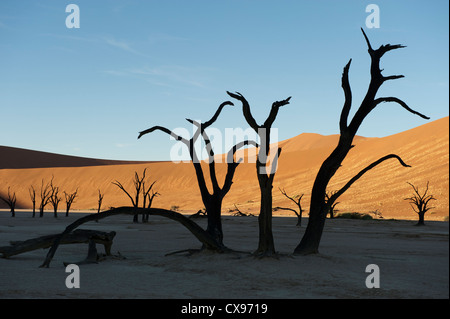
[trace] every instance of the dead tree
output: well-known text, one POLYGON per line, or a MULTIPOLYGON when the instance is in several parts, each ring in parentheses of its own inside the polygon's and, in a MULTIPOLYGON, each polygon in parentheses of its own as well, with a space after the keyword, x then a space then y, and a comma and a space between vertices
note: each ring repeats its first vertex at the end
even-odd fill
POLYGON ((426 212, 433 208, 428 206, 431 200, 436 200, 432 194, 428 194, 429 184, 428 180, 425 192, 421 195, 419 191, 419 188, 408 182, 407 183, 414 189, 414 194, 410 197, 403 199, 408 200, 414 212, 418 214, 419 218, 417 226, 421 226, 425 225, 424 220, 424 216, 426 212))
MULTIPOLYGON (((390 102, 397 103, 408 111, 428 120, 429 118, 413 110, 403 101, 395 97, 376 97, 378 91, 384 82, 391 80, 402 78, 402 75, 382 76, 380 66, 380 59, 386 52, 405 47, 401 45, 382 45, 374 51, 363 29, 361 29, 367 44, 371 62, 370 74, 371 78, 367 92, 360 106, 354 115, 350 123, 348 123, 348 119, 352 102, 352 96, 348 76, 351 60, 348 63, 344 68, 342 78, 342 87, 344 92, 345 100, 341 113, 339 124, 340 130, 340 136, 338 144, 331 154, 322 164, 317 175, 312 189, 310 209, 310 214, 307 227, 303 236, 299 244, 294 250, 294 254, 307 254, 318 253, 319 246, 325 222, 327 211, 327 204, 325 200, 326 189, 329 182, 341 165, 343 161, 352 147, 353 140, 359 128, 363 121, 370 112, 381 103, 390 102)), ((328 204, 334 202, 345 190, 341 190, 334 194, 328 204)), ((398 156, 392 154, 390 158, 393 156, 400 160, 398 156)))
POLYGON ((80 218, 66 227, 64 231, 55 238, 51 247, 49 250, 43 263, 40 267, 48 268, 59 245, 63 243, 68 234, 72 232, 81 225, 87 222, 121 214, 131 215, 142 214, 146 214, 162 216, 171 219, 180 223, 184 226, 208 249, 220 252, 226 252, 228 249, 216 241, 208 232, 204 230, 196 223, 187 217, 179 213, 172 211, 163 209, 155 208, 119 207, 96 214, 90 214, 80 218))
POLYGON ((233 146, 231 150, 227 153, 227 171, 223 185, 220 188, 216 175, 214 155, 208 136, 205 130, 216 121, 223 108, 228 105, 234 105, 229 100, 220 105, 213 117, 208 121, 204 123, 200 123, 187 119, 190 123, 195 124, 197 128, 192 138, 190 140, 176 134, 167 128, 160 126, 156 126, 141 132, 138 137, 139 138, 146 134, 159 130, 165 132, 184 144, 188 149, 194 168, 203 203, 205 207, 207 216, 207 228, 206 232, 220 245, 224 248, 223 241, 223 235, 221 219, 221 212, 223 199, 230 189, 236 169, 240 162, 234 161, 234 154, 240 148, 246 145, 258 146, 254 141, 243 141, 233 146), (208 164, 211 182, 212 182, 212 192, 209 191, 206 183, 200 160, 197 155, 194 145, 201 134, 205 142, 209 157, 208 164))
POLYGON ((66 212, 65 216, 68 217, 71 206, 74 202, 76 197, 77 197, 78 193, 78 188, 74 191, 76 192, 70 193, 70 194, 64 191, 65 200, 66 204, 66 212))
POLYGON ((39 217, 43 217, 45 206, 50 202, 51 196, 51 190, 50 183, 47 183, 44 187, 44 180, 42 179, 40 194, 40 200, 41 198, 39 209, 39 217))
MULTIPOLYGON (((152 189, 156 181, 153 182, 148 189, 146 189, 145 180, 142 185, 143 203, 142 207, 145 208, 151 208, 153 201, 155 197, 160 196, 160 193, 156 192, 152 189), (151 195, 150 193, 151 190, 151 195), (147 203, 148 200, 148 205, 147 203)), ((148 222, 149 215, 147 214, 143 214, 142 217, 142 222, 144 223, 148 222)))
POLYGON ((57 218, 57 211, 59 204, 63 197, 59 196, 59 187, 54 186, 53 183, 53 178, 52 181, 50 183, 51 193, 50 198, 50 202, 53 207, 54 213, 54 217, 57 218))
POLYGON ((97 213, 100 213, 103 199, 104 198, 104 194, 101 193, 100 189, 98 189, 98 202, 97 213))
POLYGON ((33 186, 31 185, 29 189, 29 193, 32 203, 32 217, 35 217, 36 201, 36 192, 33 186))
POLYGON ((336 209, 335 208, 339 203, 340 202, 335 202, 331 203, 330 200, 331 196, 335 194, 338 191, 332 191, 328 192, 328 190, 325 195, 325 202, 327 206, 328 213, 331 219, 333 219, 335 216, 336 209))
POLYGON ((10 189, 10 187, 8 187, 8 196, 7 198, 0 196, 0 199, 6 203, 9 207, 11 212, 11 217, 15 217, 15 213, 16 199, 17 201, 15 192, 11 194, 10 189))
MULTIPOLYGON (((148 190, 149 192, 153 185, 152 183, 151 187, 147 190, 146 194, 145 187, 145 183, 144 181, 146 173, 146 167, 143 172, 142 177, 139 177, 138 173, 136 172, 135 171, 135 176, 133 182, 135 191, 134 196, 134 197, 130 195, 130 194, 119 181, 115 180, 117 181, 111 182, 118 187, 128 196, 132 203, 133 207, 139 207, 139 200, 142 192, 143 194, 144 208, 145 206, 145 202, 148 195, 148 190)), ((138 217, 137 215, 133 217, 133 222, 137 223, 138 221, 138 217)))
POLYGON ((297 218, 297 222, 296 226, 301 226, 303 209, 301 203, 302 197, 303 199, 304 194, 298 195, 296 195, 293 197, 288 196, 284 189, 279 188, 280 192, 287 198, 295 204, 298 208, 298 213, 296 209, 281 207, 277 207, 278 209, 287 210, 291 211, 295 213, 298 219, 297 218))
POLYGON ((247 122, 250 126, 258 135, 261 145, 258 152, 256 163, 257 176, 260 188, 260 213, 258 218, 259 226, 259 243, 254 255, 258 256, 273 256, 276 254, 272 231, 272 185, 276 170, 278 158, 281 152, 281 148, 278 148, 269 170, 268 160, 270 151, 270 133, 272 125, 276 118, 280 107, 289 104, 290 97, 281 101, 274 102, 268 117, 262 125, 258 125, 251 113, 249 103, 239 92, 234 93, 226 92, 232 97, 238 100, 242 103, 244 116, 247 122))

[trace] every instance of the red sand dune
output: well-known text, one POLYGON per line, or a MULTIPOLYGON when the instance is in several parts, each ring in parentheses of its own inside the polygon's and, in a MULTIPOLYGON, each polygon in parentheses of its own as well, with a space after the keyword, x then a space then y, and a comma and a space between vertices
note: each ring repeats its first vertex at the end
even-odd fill
MULTIPOLYGON (((417 215, 412 210, 405 198, 411 195, 412 189, 408 182, 418 186, 422 191, 429 180, 430 192, 438 199, 432 203, 435 208, 426 215, 426 219, 443 220, 449 216, 449 116, 410 130, 383 138, 371 138, 357 137, 354 142, 355 146, 350 152, 340 169, 330 182, 329 190, 337 190, 359 171, 372 162, 385 155, 392 153, 399 155, 412 168, 404 168, 395 160, 388 160, 367 173, 350 188, 338 201, 337 209, 341 212, 371 212, 377 210, 386 218, 416 219, 417 215)), ((118 179, 127 189, 131 189, 134 172, 141 173, 146 168, 151 181, 158 180, 154 187, 161 195, 154 200, 154 207, 169 208, 176 205, 184 212, 195 212, 203 207, 192 164, 188 163, 156 162, 139 163, 89 159, 4 147, 0 147, 0 194, 5 195, 9 186, 17 195, 17 207, 26 208, 32 207, 27 189, 32 185, 39 191, 42 179, 47 183, 54 175, 54 182, 63 191, 71 192, 78 188, 79 196, 72 208, 86 210, 97 208, 98 189, 105 194, 102 207, 129 205, 129 200, 124 193, 110 182, 118 179)), ((284 188, 289 195, 305 194, 302 201, 305 211, 309 208, 310 194, 314 179, 321 164, 334 148, 338 139, 338 135, 324 136, 316 134, 305 133, 279 143, 283 150, 279 160, 279 167, 275 177, 273 193, 275 206, 295 207, 279 192, 278 187, 284 188)), ((223 210, 224 214, 236 204, 242 212, 257 213, 259 208, 259 190, 256 175, 255 163, 242 163, 237 169, 232 187, 224 201, 223 210)), ((226 172, 226 164, 218 164, 217 170, 220 184, 226 172)), ((294 214, 278 210, 275 214, 294 214)), ((64 211, 64 202, 62 200, 59 211, 64 211)))

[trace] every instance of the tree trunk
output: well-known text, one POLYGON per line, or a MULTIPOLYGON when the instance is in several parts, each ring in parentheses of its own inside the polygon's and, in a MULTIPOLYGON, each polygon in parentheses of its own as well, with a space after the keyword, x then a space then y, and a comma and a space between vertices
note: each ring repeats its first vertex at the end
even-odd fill
POLYGON ((304 255, 317 253, 324 227, 327 213, 327 205, 325 201, 326 189, 329 182, 338 169, 351 148, 352 144, 353 136, 349 135, 341 135, 338 145, 328 158, 323 163, 316 177, 313 187, 311 196, 309 220, 307 227, 300 243, 294 250, 294 254, 304 255))
POLYGON ((419 219, 417 224, 415 225, 419 226, 423 226, 425 225, 424 220, 424 218, 425 212, 419 212, 418 215, 419 215, 419 219))
POLYGON ((221 214, 222 198, 219 198, 216 194, 215 198, 211 198, 208 203, 206 208, 207 218, 207 227, 206 231, 216 240, 218 244, 224 247, 223 240, 223 233, 221 219, 221 214))
POLYGON ((259 228, 259 242, 257 250, 255 252, 255 256, 272 256, 276 254, 275 249, 273 236, 272 231, 272 184, 267 177, 267 175, 263 175, 259 174, 258 178, 260 185, 260 192, 261 196, 260 205, 260 213, 258 218, 259 228))
MULTIPOLYGON (((52 235, 47 235, 23 241, 12 241, 9 246, 0 247, 0 252, 3 258, 8 258, 15 255, 39 249, 43 249, 51 247, 54 243, 55 239, 61 234, 56 234, 52 235)), ((104 244, 105 248, 105 253, 109 255, 113 239, 116 234, 114 231, 108 233, 106 232, 95 230, 78 229, 65 236, 61 243, 62 244, 87 243, 92 240, 96 243, 104 244)))

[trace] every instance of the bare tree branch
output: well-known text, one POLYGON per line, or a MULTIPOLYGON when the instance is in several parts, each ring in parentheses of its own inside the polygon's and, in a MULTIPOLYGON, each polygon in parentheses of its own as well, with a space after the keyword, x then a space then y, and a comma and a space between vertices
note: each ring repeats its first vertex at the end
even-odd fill
POLYGON ((341 134, 345 132, 347 130, 348 120, 348 116, 351 108, 352 102, 352 94, 348 76, 350 66, 352 59, 350 59, 346 66, 344 68, 342 76, 341 85, 343 89, 345 101, 342 110, 340 120, 340 128, 341 134))
POLYGON ((382 97, 375 100, 374 101, 374 107, 383 102, 393 102, 397 103, 407 110, 408 111, 425 119, 430 119, 430 117, 424 115, 410 108, 406 103, 399 99, 395 97, 382 97))

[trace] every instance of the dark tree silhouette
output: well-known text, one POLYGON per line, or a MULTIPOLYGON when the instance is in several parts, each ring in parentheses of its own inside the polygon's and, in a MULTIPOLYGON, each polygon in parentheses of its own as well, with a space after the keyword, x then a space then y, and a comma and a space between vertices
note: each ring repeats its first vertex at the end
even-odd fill
POLYGON ((327 206, 328 213, 331 219, 335 217, 335 213, 336 211, 335 207, 340 203, 338 202, 330 202, 330 200, 331 196, 335 194, 338 191, 327 191, 325 195, 325 202, 327 206))
POLYGON ((227 171, 223 185, 220 188, 216 174, 214 155, 209 138, 205 130, 216 121, 223 108, 228 105, 234 105, 229 100, 221 104, 211 119, 204 123, 198 123, 189 119, 186 120, 198 127, 190 140, 176 134, 167 128, 160 126, 155 126, 141 132, 138 137, 139 138, 146 134, 159 130, 174 137, 178 141, 182 142, 188 149, 194 168, 203 203, 205 207, 207 216, 207 228, 206 232, 224 249, 222 224, 221 219, 221 212, 223 199, 229 191, 231 187, 233 178, 237 167, 241 161, 236 162, 234 158, 235 152, 240 148, 246 145, 258 145, 253 141, 243 141, 233 146, 231 150, 227 153, 227 171), (209 191, 206 183, 200 160, 198 157, 194 145, 201 134, 205 141, 205 145, 209 155, 208 164, 210 177, 212 184, 212 192, 209 191))
POLYGON ((432 194, 428 194, 429 184, 428 180, 425 192, 421 195, 419 191, 419 188, 408 182, 407 183, 414 189, 414 194, 410 197, 403 199, 408 200, 413 210, 417 213, 419 217, 419 222, 415 225, 420 226, 425 225, 424 220, 424 216, 426 212, 433 208, 428 206, 431 200, 436 200, 432 194))
POLYGON ((36 205, 36 191, 32 185, 31 185, 29 189, 29 193, 32 203, 32 217, 35 217, 36 205))
POLYGON ((57 218, 57 211, 59 204, 63 197, 59 196, 59 187, 54 186, 53 183, 53 178, 50 183, 51 194, 50 195, 50 202, 53 207, 54 211, 54 217, 57 218))
POLYGON ((44 187, 44 180, 42 179, 41 187, 40 192, 40 200, 41 198, 39 209, 39 217, 43 217, 45 206, 50 202, 51 196, 52 195, 51 190, 50 183, 47 183, 44 187))
POLYGON ((258 135, 261 145, 258 152, 256 163, 257 175, 260 188, 261 199, 260 200, 260 213, 258 218, 259 226, 259 243, 254 255, 263 257, 266 256, 273 256, 276 254, 272 231, 272 185, 276 170, 277 162, 281 152, 281 148, 278 149, 270 168, 267 166, 270 150, 270 133, 272 125, 276 118, 280 107, 289 104, 290 97, 281 101, 274 102, 268 117, 262 125, 258 125, 251 113, 249 102, 238 92, 234 93, 226 92, 232 97, 242 102, 244 116, 247 122, 250 126, 258 135))
MULTIPOLYGON (((361 29, 367 44, 371 62, 370 72, 371 78, 367 92, 360 106, 354 115, 350 123, 348 125, 348 119, 352 102, 352 96, 348 76, 351 60, 348 63, 344 68, 342 78, 342 87, 344 92, 345 100, 341 113, 339 124, 340 130, 340 136, 338 144, 334 150, 322 164, 316 177, 312 190, 310 206, 310 214, 307 227, 303 236, 299 244, 294 250, 294 254, 305 254, 318 253, 319 246, 325 222, 327 211, 327 204, 325 200, 326 189, 329 182, 341 165, 343 161, 352 147, 354 137, 363 121, 370 112, 381 103, 390 102, 395 102, 410 112, 428 120, 429 118, 413 110, 403 101, 395 97, 376 97, 377 93, 379 89, 385 81, 402 78, 403 75, 382 76, 380 66, 380 59, 386 52, 405 47, 401 45, 382 45, 374 51, 363 29, 361 29)), ((388 158, 396 157, 402 163, 401 159, 398 156, 391 154, 391 157, 381 159, 370 165, 366 169, 358 178, 367 171, 388 158)), ((328 202, 328 205, 336 200, 352 183, 334 194, 328 202)))
POLYGON ((70 209, 72 204, 73 204, 75 200, 78 195, 78 188, 72 193, 68 193, 64 191, 65 200, 66 204, 66 212, 65 216, 67 217, 69 214, 70 209))
MULTIPOLYGON (((152 189, 156 181, 155 181, 147 188, 146 189, 145 180, 142 185, 143 203, 143 208, 151 208, 154 198, 161 195, 160 193, 156 192, 152 189), (151 195, 150 193, 151 190, 151 195), (148 200, 148 205, 147 203, 148 200)), ((144 223, 148 222, 149 216, 149 214, 142 214, 142 222, 144 223)))
POLYGON ((280 192, 287 198, 293 202, 298 208, 298 213, 296 209, 281 207, 277 207, 277 209, 287 210, 291 211, 295 213, 298 219, 297 218, 297 222, 296 226, 301 226, 303 210, 301 203, 302 197, 303 199, 304 194, 298 195, 293 196, 295 197, 288 196, 284 189, 279 188, 280 192))
POLYGON ((11 212, 11 217, 15 217, 15 213, 16 199, 17 201, 15 192, 11 194, 10 187, 8 187, 8 196, 7 198, 0 196, 0 199, 6 203, 9 207, 11 212))
POLYGON ((100 213, 103 200, 104 196, 105 195, 101 193, 100 189, 98 189, 98 200, 97 213, 100 213))
MULTIPOLYGON (((145 191, 145 180, 147 167, 143 171, 142 177, 139 177, 139 175, 136 171, 133 182, 135 191, 134 196, 130 195, 130 194, 118 180, 111 182, 117 186, 128 196, 132 203, 132 207, 139 207, 139 201, 142 192, 143 202, 143 206, 145 209, 147 199, 148 197, 148 193, 152 188, 155 182, 145 191)), ((138 223, 138 215, 133 217, 133 222, 138 223)))

